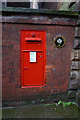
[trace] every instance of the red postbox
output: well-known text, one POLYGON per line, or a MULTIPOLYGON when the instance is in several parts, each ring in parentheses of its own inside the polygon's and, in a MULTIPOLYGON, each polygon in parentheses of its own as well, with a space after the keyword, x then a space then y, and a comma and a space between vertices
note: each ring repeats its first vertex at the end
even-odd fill
POLYGON ((45 31, 37 30, 21 30, 20 35, 20 46, 21 62, 21 87, 26 88, 24 87, 29 87, 44 86, 45 80, 45 39, 46 33, 45 31))

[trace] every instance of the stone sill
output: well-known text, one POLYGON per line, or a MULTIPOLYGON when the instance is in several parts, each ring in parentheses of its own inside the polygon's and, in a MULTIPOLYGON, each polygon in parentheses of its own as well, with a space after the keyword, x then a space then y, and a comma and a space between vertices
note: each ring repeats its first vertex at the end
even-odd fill
POLYGON ((0 11, 2 11, 4 13, 19 13, 23 14, 21 13, 32 14, 30 13, 35 14, 44 14, 55 15, 64 16, 77 17, 79 15, 77 11, 59 11, 61 10, 57 11, 46 9, 32 9, 28 8, 16 7, 4 7, 1 9, 0 7, 0 11))

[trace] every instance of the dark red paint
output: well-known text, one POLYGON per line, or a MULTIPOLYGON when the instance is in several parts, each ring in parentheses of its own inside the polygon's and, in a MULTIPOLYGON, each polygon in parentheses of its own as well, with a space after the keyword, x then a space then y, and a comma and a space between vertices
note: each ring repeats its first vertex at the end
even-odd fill
POLYGON ((46 36, 45 31, 40 31, 32 30, 34 31, 27 30, 23 31, 25 30, 21 30, 20 34, 21 46, 20 50, 21 56, 21 86, 22 88, 29 87, 33 87, 38 86, 36 87, 44 86, 45 82, 45 38, 46 36), (35 52, 36 54, 36 62, 30 62, 30 52, 35 52), (27 36, 28 33, 28 38, 27 36), (38 36, 39 34, 39 38, 38 36))

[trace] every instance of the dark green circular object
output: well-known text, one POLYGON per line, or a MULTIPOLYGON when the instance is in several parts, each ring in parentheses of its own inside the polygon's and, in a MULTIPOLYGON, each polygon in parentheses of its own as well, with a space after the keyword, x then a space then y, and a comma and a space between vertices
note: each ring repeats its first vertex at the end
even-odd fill
POLYGON ((65 44, 65 40, 63 36, 57 36, 54 40, 54 45, 59 48, 63 47, 65 44))

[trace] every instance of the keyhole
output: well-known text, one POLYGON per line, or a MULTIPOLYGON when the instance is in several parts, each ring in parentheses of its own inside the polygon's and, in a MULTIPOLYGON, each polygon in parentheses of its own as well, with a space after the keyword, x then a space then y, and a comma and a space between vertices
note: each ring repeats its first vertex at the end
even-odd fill
POLYGON ((40 56, 39 56, 40 58, 42 57, 40 56))
POLYGON ((26 68, 25 69, 26 71, 26 68))
POLYGON ((24 70, 28 71, 28 69, 29 68, 25 67, 24 70))

